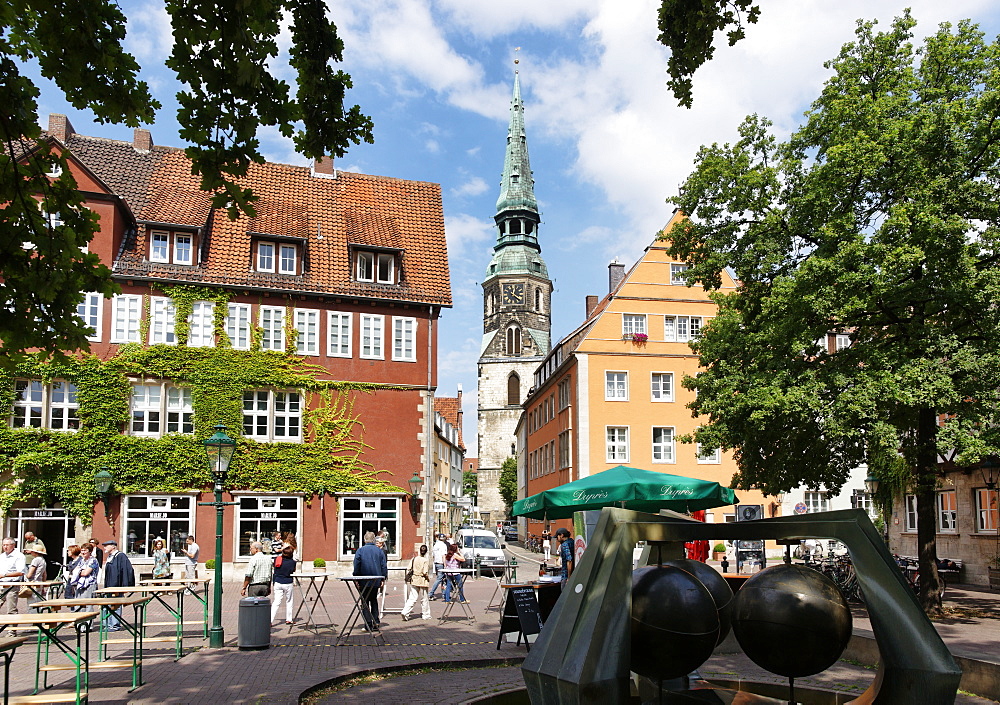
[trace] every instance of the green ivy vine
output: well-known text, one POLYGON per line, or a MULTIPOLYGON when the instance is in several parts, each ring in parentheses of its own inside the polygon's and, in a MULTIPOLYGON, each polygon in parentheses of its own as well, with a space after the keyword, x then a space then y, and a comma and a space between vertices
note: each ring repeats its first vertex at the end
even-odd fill
POLYGON ((125 344, 107 361, 86 353, 54 363, 26 362, 0 374, 0 415, 9 419, 14 399, 14 378, 69 381, 76 385, 80 429, 75 432, 0 427, 0 511, 6 512, 14 502, 35 498, 47 505, 57 501, 87 523, 94 503, 93 476, 103 465, 112 469, 115 491, 122 494, 142 492, 176 492, 207 489, 211 481, 201 441, 210 436, 216 423, 224 423, 239 444, 230 469, 230 487, 249 490, 299 493, 307 497, 323 492, 382 492, 403 490, 380 477, 383 473, 364 460, 364 427, 354 409, 355 395, 393 386, 324 380, 325 369, 288 352, 232 349, 225 335, 224 324, 229 294, 206 287, 174 287, 164 290, 175 304, 178 345, 125 344), (173 434, 154 439, 127 435, 132 381, 144 379, 166 380, 191 390, 195 434, 173 434), (296 390, 303 394, 303 432, 310 443, 264 443, 242 437, 243 391, 266 388, 296 390), (187 320, 195 300, 215 301, 215 328, 221 343, 217 348, 187 348, 187 320))

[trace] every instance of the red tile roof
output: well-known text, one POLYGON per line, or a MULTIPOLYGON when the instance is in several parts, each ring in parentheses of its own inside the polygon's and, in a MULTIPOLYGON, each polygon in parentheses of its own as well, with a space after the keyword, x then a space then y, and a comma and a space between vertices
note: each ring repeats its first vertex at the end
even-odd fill
POLYGON ((140 227, 134 238, 130 238, 112 269, 117 276, 143 280, 169 279, 232 287, 277 289, 283 291, 452 306, 440 187, 436 184, 338 171, 335 178, 314 176, 309 168, 272 163, 253 164, 239 184, 252 188, 257 197, 257 215, 230 220, 226 212, 211 210, 209 194, 203 193, 182 150, 155 146, 147 151, 136 150, 131 143, 72 134, 64 143, 71 153, 128 203, 138 223, 158 223, 205 229, 202 261, 192 267, 148 262, 147 227, 140 227), (266 274, 252 271, 251 238, 259 235, 297 238, 303 240, 305 269, 301 275, 266 274), (357 282, 351 277, 350 245, 401 250, 400 283, 393 285, 357 282))
POLYGON ((441 414, 444 419, 457 429, 459 446, 464 449, 465 447, 462 435, 462 425, 459 420, 459 413, 461 410, 460 399, 456 397, 434 397, 434 407, 437 412, 441 414))

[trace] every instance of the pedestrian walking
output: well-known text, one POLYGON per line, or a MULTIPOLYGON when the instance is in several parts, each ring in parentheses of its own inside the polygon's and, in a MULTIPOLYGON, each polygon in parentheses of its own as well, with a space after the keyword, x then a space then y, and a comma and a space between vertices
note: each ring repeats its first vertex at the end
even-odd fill
POLYGON ((428 600, 437 600, 437 589, 445 582, 446 578, 443 571, 445 554, 447 554, 448 544, 443 533, 439 533, 432 552, 434 569, 436 574, 436 579, 429 592, 428 600))
POLYGON ((152 578, 157 579, 168 579, 172 576, 170 564, 170 556, 163 539, 159 538, 154 540, 152 578))
POLYGON ((550 559, 551 553, 551 543, 549 534, 546 531, 543 535, 542 545, 544 554, 544 560, 547 564, 550 559))
POLYGON ((364 545, 359 548, 354 557, 353 576, 382 576, 376 580, 358 581, 357 589, 368 597, 362 605, 362 614, 369 632, 378 631, 381 625, 378 604, 379 593, 388 574, 386 554, 376 546, 374 532, 369 531, 364 534, 364 545))
POLYGON ((271 557, 263 552, 263 542, 255 541, 250 544, 251 556, 246 569, 241 595, 253 597, 267 597, 270 593, 270 588, 273 576, 273 563, 271 557))
MULTIPOLYGON (((185 560, 185 579, 190 579, 192 580, 197 578, 197 569, 200 551, 200 547, 195 541, 195 535, 189 534, 186 539, 185 560)), ((217 555, 216 560, 222 560, 217 555)))
POLYGON ((412 558, 408 574, 409 578, 410 590, 407 600, 401 612, 402 619, 406 621, 417 600, 421 599, 422 618, 426 620, 431 618, 428 594, 428 588, 430 584, 428 549, 426 545, 420 545, 419 555, 412 558))
POLYGON ((272 577, 272 589, 271 622, 273 623, 277 615, 280 604, 284 599, 285 605, 285 623, 289 625, 293 624, 293 580, 291 576, 296 570, 296 562, 294 558, 294 547, 287 543, 282 546, 281 553, 275 558, 272 577))
POLYGON ((561 577, 561 582, 565 583, 573 572, 574 564, 573 542, 569 531, 565 528, 559 528, 556 532, 555 537, 559 544, 559 556, 562 562, 561 577))

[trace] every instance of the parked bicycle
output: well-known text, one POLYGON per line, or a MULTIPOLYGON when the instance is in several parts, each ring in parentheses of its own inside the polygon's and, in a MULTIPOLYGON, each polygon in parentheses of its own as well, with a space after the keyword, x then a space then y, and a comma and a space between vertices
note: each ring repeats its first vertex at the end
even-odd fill
POLYGON ((831 554, 826 556, 807 556, 804 562, 805 566, 815 569, 830 578, 849 602, 864 603, 864 597, 862 593, 855 569, 849 555, 835 555, 831 554))

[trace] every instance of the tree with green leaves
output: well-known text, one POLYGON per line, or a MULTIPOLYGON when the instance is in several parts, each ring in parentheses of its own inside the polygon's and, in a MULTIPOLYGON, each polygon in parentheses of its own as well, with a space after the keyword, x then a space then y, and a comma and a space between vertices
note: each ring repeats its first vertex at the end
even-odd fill
POLYGON ((761 9, 750 0, 662 0, 658 13, 659 41, 671 50, 668 62, 668 85, 681 105, 690 108, 692 104, 692 76, 699 67, 713 58, 715 49, 713 43, 717 33, 725 31, 730 47, 745 37, 745 24, 752 24, 758 21, 761 9))
POLYGON ((907 12, 882 33, 871 23, 859 22, 855 36, 827 66, 834 72, 798 130, 781 143, 771 134, 769 121, 752 115, 741 125, 739 142, 702 148, 675 204, 691 219, 666 234, 672 255, 690 263, 689 282, 718 289, 720 270, 732 268, 742 284, 734 293, 714 293, 719 313, 693 345, 704 371, 683 383, 697 393, 692 412, 707 419, 694 436, 702 445, 732 449, 739 467, 735 485, 774 494, 801 485, 840 490, 852 468, 867 463, 889 493, 912 492, 917 495, 921 602, 927 611, 939 610, 935 502, 941 455, 965 466, 1000 451, 1000 162, 1000 43, 987 44, 973 23, 944 24, 917 49, 911 44, 913 20, 907 12), (825 344, 832 331, 849 337, 846 348, 825 344))
POLYGON ((517 462, 515 457, 511 456, 504 460, 501 466, 501 470, 498 482, 499 493, 506 506, 506 510, 509 515, 514 503, 518 499, 517 474, 517 462))
POLYGON ((467 470, 463 472, 463 495, 470 497, 478 496, 478 474, 472 471, 467 470))
MULTIPOLYGON (((0 337, 6 362, 33 347, 49 354, 85 348, 88 330, 75 314, 84 292, 117 293, 108 268, 85 249, 97 229, 97 217, 84 207, 66 163, 42 143, 37 111, 38 89, 22 71, 24 63, 36 61, 41 75, 54 81, 75 109, 90 109, 99 121, 135 126, 153 122, 158 103, 138 76, 139 64, 122 48, 127 20, 116 3, 102 0, 47 4, 12 0, 0 8, 0 203, 7 204, 0 211, 0 337)), ((345 110, 344 99, 352 80, 333 65, 342 60, 343 44, 322 0, 166 0, 175 42, 167 63, 184 88, 178 93, 180 134, 191 145, 185 150, 204 189, 214 194, 213 205, 235 218, 240 210, 252 215, 254 195, 238 183, 252 162, 264 162, 256 135, 261 127, 272 126, 295 141, 296 149, 306 157, 342 156, 350 143, 372 142, 372 122, 355 106, 345 110), (268 64, 279 54, 277 40, 284 18, 289 19, 292 44, 289 63, 297 75, 297 91, 292 97, 289 85, 275 76, 268 64)))

